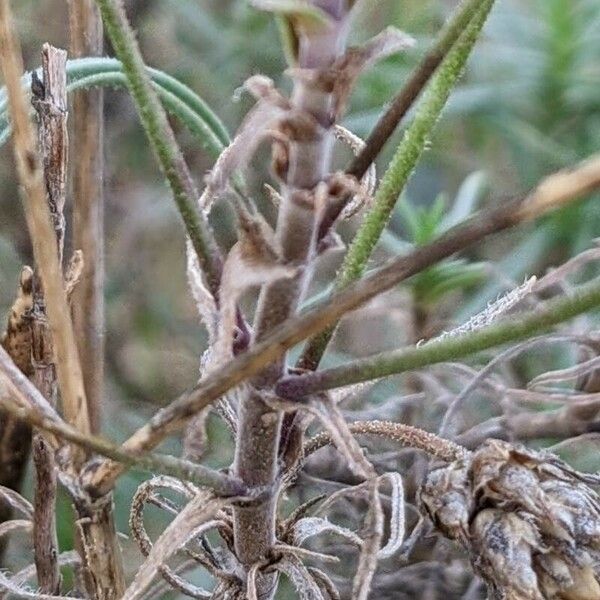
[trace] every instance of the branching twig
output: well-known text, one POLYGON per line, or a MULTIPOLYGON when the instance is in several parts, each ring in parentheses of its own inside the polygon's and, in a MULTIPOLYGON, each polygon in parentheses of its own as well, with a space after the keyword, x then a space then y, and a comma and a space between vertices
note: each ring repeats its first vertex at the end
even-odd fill
MULTIPOLYGON (((125 466, 155 473, 162 473, 214 489, 217 493, 225 495, 238 495, 245 490, 238 481, 226 475, 200 465, 168 455, 153 455, 137 456, 100 437, 89 434, 83 434, 65 422, 60 417, 41 395, 37 389, 24 377, 12 362, 4 350, 0 348, 0 383, 5 383, 5 389, 0 388, 0 398, 6 410, 15 417, 26 421, 31 425, 106 457, 125 466)), ((93 461, 87 468, 88 474, 93 473, 97 467, 93 461)))
POLYGON ((366 140, 364 148, 352 162, 346 172, 359 179, 365 174, 368 168, 378 155, 431 77, 484 3, 482 0, 464 0, 441 30, 434 43, 411 74, 408 80, 381 117, 366 140))
MULTIPOLYGON (((324 329, 345 314, 422 270, 492 234, 514 226, 563 206, 600 187, 600 156, 596 156, 569 171, 549 177, 529 196, 508 202, 497 208, 483 211, 450 230, 432 243, 418 248, 408 255, 394 260, 305 313, 291 318, 250 349, 203 379, 193 390, 184 394, 154 415, 152 419, 125 442, 124 448, 135 453, 143 452, 155 446, 175 429, 180 427, 199 411, 282 355, 286 350, 307 337, 324 329), (570 185, 556 189, 548 187, 547 183, 556 177, 570 185)), ((119 465, 107 463, 95 473, 92 484, 102 487, 111 486, 122 470, 119 465)))
POLYGON ((276 388, 278 396, 296 399, 301 396, 404 372, 436 363, 455 360, 504 343, 522 340, 600 305, 600 281, 581 288, 577 293, 550 301, 535 310, 478 330, 454 337, 449 337, 419 346, 383 353, 331 369, 299 376, 292 376, 281 381, 276 388))
POLYGON ((55 349, 57 372, 64 410, 67 420, 83 432, 89 431, 89 420, 81 370, 69 311, 63 286, 62 272, 56 251, 56 240, 46 197, 43 173, 36 146, 36 137, 29 121, 27 105, 21 86, 22 62, 18 44, 15 38, 8 0, 0 2, 0 59, 7 88, 13 121, 15 158, 21 183, 24 189, 23 198, 26 215, 34 250, 34 254, 43 284, 47 311, 55 349))
MULTIPOLYGON (((369 260, 389 220, 395 206, 425 148, 432 131, 461 73, 493 5, 494 0, 484 0, 481 5, 472 15, 472 19, 449 52, 427 89, 414 119, 406 131, 379 185, 372 205, 366 214, 350 246, 335 280, 335 287, 338 291, 363 275, 369 260)), ((312 370, 316 369, 335 331, 335 324, 309 340, 298 363, 299 368, 312 370)))

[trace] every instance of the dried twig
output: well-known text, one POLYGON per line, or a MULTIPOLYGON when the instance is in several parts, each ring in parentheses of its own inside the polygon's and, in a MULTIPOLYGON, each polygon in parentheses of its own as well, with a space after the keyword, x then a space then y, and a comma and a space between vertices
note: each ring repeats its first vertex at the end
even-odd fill
MULTIPOLYGON (((67 163, 68 151, 66 73, 66 52, 45 44, 42 50, 42 82, 34 77, 32 81, 32 103, 38 115, 39 126, 38 136, 47 193, 47 200, 55 231, 58 260, 62 265, 65 231, 64 208, 66 197, 67 163)), ((36 565, 38 584, 43 592, 53 594, 60 593, 61 577, 58 562, 58 543, 56 529, 56 467, 53 449, 42 433, 35 433, 33 447, 33 459, 36 476, 34 524, 34 556, 36 565)), ((52 407, 56 407, 56 371, 54 346, 46 315, 44 296, 39 280, 34 277, 34 299, 32 311, 32 360, 34 371, 32 380, 37 388, 52 407)))
MULTIPOLYGON (((7 411, 16 417, 75 444, 125 465, 152 472, 161 472, 208 487, 224 495, 240 494, 245 491, 238 481, 214 470, 172 456, 147 454, 140 456, 128 452, 121 447, 92 434, 83 434, 62 420, 56 412, 41 395, 37 389, 21 374, 4 350, 0 348, 0 384, 4 384, 0 389, 0 396, 7 411)), ((87 471, 90 478, 98 466, 96 462, 91 462, 84 472, 84 480, 87 471)))
POLYGON ((34 552, 37 574, 38 585, 43 593, 60 594, 61 577, 58 560, 58 543, 56 529, 56 513, 55 515, 57 486, 56 468, 53 450, 43 436, 38 434, 35 438, 33 446, 33 454, 36 478, 33 538, 34 538, 34 552))
MULTIPOLYGON (((103 93, 101 89, 74 92, 72 118, 73 125, 72 140, 73 247, 84 252, 84 270, 72 302, 74 326, 81 359, 91 427, 96 434, 100 429, 101 405, 104 353, 103 280, 104 276, 103 159, 103 93)), ((69 0, 70 54, 75 58, 103 55, 103 38, 102 21, 93 0, 69 0)))
POLYGON ((388 107, 373 129, 366 141, 365 146, 347 169, 347 173, 359 179, 365 174, 368 168, 378 155, 431 77, 472 19, 482 4, 482 0, 464 0, 439 33, 434 43, 411 74, 401 90, 388 107))

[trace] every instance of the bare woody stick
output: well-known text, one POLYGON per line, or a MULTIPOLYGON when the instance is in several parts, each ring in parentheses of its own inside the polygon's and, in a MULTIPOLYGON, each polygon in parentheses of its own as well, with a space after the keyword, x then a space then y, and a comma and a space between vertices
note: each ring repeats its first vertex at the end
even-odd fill
MULTIPOLYGON (((56 249, 56 239, 47 201, 42 168, 37 152, 34 131, 28 117, 27 103, 20 84, 23 68, 19 45, 15 37, 8 0, 0 0, 0 61, 4 76, 12 119, 15 157, 20 181, 23 188, 23 201, 35 259, 43 285, 48 320, 52 334, 59 387, 61 393, 63 412, 67 421, 83 434, 90 434, 90 424, 81 368, 62 276, 61 266, 56 249)), ((84 578, 89 596, 95 600, 116 600, 125 588, 121 556, 111 515, 112 501, 109 494, 93 505, 88 503, 75 506, 79 516, 78 524, 82 538, 82 553, 84 578)), ((80 465, 86 455, 78 446, 72 451, 74 466, 80 465)))
POLYGON ((38 585, 41 592, 52 595, 56 595, 60 593, 61 577, 58 561, 59 550, 56 529, 56 514, 55 507, 56 503, 57 485, 56 467, 53 450, 43 435, 37 434, 33 443, 33 458, 35 470, 36 488, 35 486, 33 530, 34 553, 38 585))
MULTIPOLYGON (((311 310, 291 318, 246 352, 212 373, 192 389, 155 414, 153 418, 126 441, 123 448, 135 453, 142 453, 154 447, 172 432, 182 426, 200 410, 281 356, 287 349, 325 328, 372 298, 445 258, 465 249, 489 235, 536 218, 570 203, 595 190, 600 188, 600 155, 596 155, 572 169, 559 172, 548 177, 528 196, 503 203, 500 207, 478 213, 431 243, 417 249, 410 254, 390 261, 383 267, 332 296, 311 310)), ((95 471, 88 484, 98 490, 110 489, 123 469, 120 465, 107 462, 95 471)))
MULTIPOLYGON (((99 89, 75 92, 73 100, 71 120, 73 124, 71 145, 75 149, 72 153, 73 237, 73 247, 82 250, 84 258, 84 267, 81 279, 75 291, 72 304, 74 325, 82 366, 92 432, 100 431, 102 388, 104 365, 104 338, 103 334, 104 316, 103 289, 104 276, 103 159, 103 91, 99 89)), ((90 56, 103 56, 103 33, 102 22, 94 0, 69 0, 70 40, 70 54, 75 58, 90 56)))
POLYGON ((34 130, 29 120, 26 100, 20 82, 23 72, 22 61, 18 43, 15 38, 8 0, 0 0, 0 61, 7 89, 13 125, 14 152, 20 181, 23 188, 23 199, 28 226, 33 245, 34 254, 44 289, 47 312, 55 348, 58 380, 66 419, 81 431, 88 432, 90 427, 81 369, 62 277, 61 267, 56 250, 56 239, 47 200, 42 167, 37 152, 34 130))
MULTIPOLYGON (((55 235, 55 246, 59 264, 62 264, 65 232, 64 208, 66 197, 68 150, 66 73, 66 52, 45 43, 42 50, 42 82, 35 77, 32 81, 32 103, 38 115, 38 137, 46 189, 46 198, 52 219, 55 235)), ((44 434, 37 431, 34 436, 33 449, 33 460, 36 478, 33 541, 38 584, 42 591, 49 594, 60 593, 61 578, 58 560, 58 548, 55 506, 57 491, 57 482, 54 452, 44 434)), ((43 290, 38 277, 34 277, 34 290, 31 328, 32 344, 33 383, 52 407, 56 407, 56 370, 53 341, 47 320, 43 290)))
POLYGON ((172 456, 157 454, 148 454, 140 457, 127 452, 117 445, 103 438, 89 434, 83 434, 65 422, 61 418, 34 386, 18 369, 4 350, 0 347, 0 399, 6 411, 13 416, 53 435, 47 440, 54 451, 59 447, 59 438, 121 463, 127 468, 168 475, 212 488, 217 494, 241 496, 245 494, 245 490, 239 481, 227 475, 195 463, 172 456))

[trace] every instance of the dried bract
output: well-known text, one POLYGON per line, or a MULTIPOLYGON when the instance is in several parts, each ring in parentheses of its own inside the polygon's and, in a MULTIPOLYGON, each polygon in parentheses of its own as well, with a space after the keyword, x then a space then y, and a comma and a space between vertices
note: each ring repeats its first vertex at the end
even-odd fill
POLYGON ((600 598, 600 497, 585 482, 591 478, 579 473, 550 453, 539 452, 496 440, 489 440, 475 452, 446 466, 432 469, 420 493, 421 506, 428 513, 437 529, 449 538, 458 541, 467 551, 474 569, 488 585, 491 599, 547 599, 591 600, 600 598))

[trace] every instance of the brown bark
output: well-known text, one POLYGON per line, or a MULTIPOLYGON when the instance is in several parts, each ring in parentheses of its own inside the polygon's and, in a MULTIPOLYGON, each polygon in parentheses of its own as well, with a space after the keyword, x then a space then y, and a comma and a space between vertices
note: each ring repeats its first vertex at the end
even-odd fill
MULTIPOLYGON (((101 425, 102 386, 104 366, 104 305, 103 292, 104 266, 103 129, 103 92, 99 89, 76 92, 73 97, 72 112, 72 147, 73 247, 83 251, 84 265, 82 276, 73 296, 72 306, 74 325, 82 367, 92 432, 99 433, 101 425)), ((70 53, 75 58, 90 56, 103 56, 103 31, 101 18, 93 0, 70 0, 70 53)))

